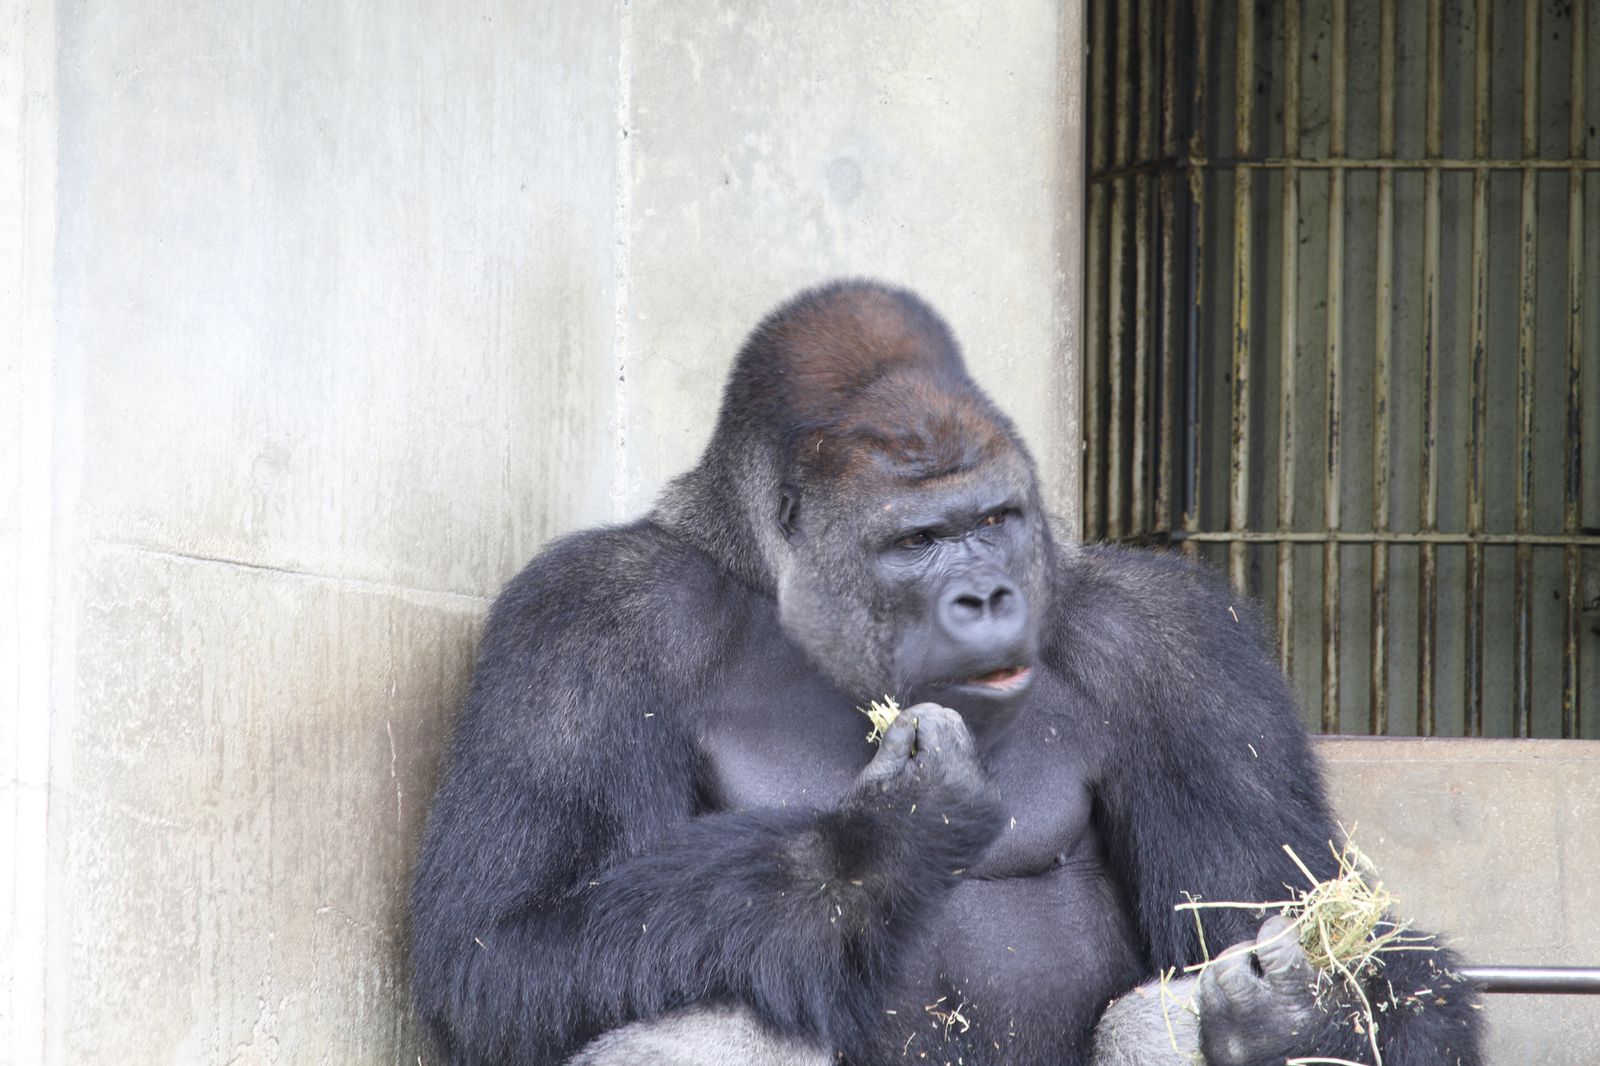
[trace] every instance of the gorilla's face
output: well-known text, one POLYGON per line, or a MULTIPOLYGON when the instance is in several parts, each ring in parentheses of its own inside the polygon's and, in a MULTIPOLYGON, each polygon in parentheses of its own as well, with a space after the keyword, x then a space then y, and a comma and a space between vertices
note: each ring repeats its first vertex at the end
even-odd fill
POLYGON ((966 469, 932 478, 912 479, 885 473, 814 488, 792 512, 788 563, 779 582, 780 617, 785 630, 835 682, 860 701, 892 694, 904 707, 927 699, 959 710, 980 742, 994 739, 1016 715, 1032 683, 1044 589, 1042 580, 1044 529, 1030 470, 1020 453, 1007 451, 966 469))

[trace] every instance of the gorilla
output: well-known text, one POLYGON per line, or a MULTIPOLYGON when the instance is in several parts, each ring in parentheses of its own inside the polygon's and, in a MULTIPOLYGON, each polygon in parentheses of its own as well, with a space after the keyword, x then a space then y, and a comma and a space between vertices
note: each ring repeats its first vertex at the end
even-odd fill
POLYGON ((1390 1066, 1480 1063, 1475 994, 1453 977, 1448 951, 1391 954, 1363 990, 1380 1024, 1373 1035, 1355 996, 1318 985, 1282 919, 1225 909, 1174 911, 1187 898, 1270 902, 1304 880, 1283 847, 1289 844, 1320 878, 1334 875, 1334 828, 1316 762, 1253 611, 1220 579, 1175 555, 1068 543, 1051 530, 1030 456, 1012 424, 973 382, 947 326, 911 292, 857 280, 806 291, 764 320, 738 353, 708 450, 641 521, 571 535, 546 548, 497 598, 424 839, 410 903, 417 1011, 451 1063, 952 1064, 1009 1066, 1183 1062, 1252 1066, 1312 1055, 1371 1062, 1374 1038, 1390 1066), (1192 988, 1199 1013, 1164 1009, 1155 978, 1238 944, 1192 988), (906 709, 874 746, 861 707, 888 695, 906 709))

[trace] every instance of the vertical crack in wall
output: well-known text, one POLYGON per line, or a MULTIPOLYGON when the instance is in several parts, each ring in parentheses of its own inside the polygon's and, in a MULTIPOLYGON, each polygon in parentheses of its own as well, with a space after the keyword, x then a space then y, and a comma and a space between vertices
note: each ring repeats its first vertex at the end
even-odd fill
MULTIPOLYGON (((390 753, 390 774, 395 789, 397 824, 403 831, 404 826, 403 817, 403 790, 397 774, 397 751, 393 733, 391 720, 386 720, 385 724, 390 753)), ((394 685, 391 683, 391 698, 394 691, 394 685)))

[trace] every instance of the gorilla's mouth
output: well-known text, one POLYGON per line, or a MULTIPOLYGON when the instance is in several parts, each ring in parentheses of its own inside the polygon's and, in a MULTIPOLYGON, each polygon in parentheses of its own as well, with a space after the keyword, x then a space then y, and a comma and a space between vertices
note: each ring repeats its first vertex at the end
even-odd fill
POLYGON ((983 674, 967 679, 966 683, 1001 691, 1010 691, 1025 685, 1031 678, 1032 671, 1030 667, 1022 665, 1014 665, 999 668, 983 674))

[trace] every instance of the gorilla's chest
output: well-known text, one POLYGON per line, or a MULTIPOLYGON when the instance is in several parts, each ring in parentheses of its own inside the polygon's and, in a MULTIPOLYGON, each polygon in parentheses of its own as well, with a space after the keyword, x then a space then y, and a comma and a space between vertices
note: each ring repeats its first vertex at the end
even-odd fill
POLYGON ((736 810, 766 807, 829 807, 836 803, 876 750, 865 739, 870 727, 867 718, 782 638, 753 640, 732 660, 704 706, 699 737, 705 776, 701 790, 712 810, 736 810))
MULTIPOLYGON (((1018 1032, 1073 1031, 1088 1026, 1109 997, 1137 982, 1142 970, 1125 901, 1109 876, 1092 820, 1092 768, 1085 760, 1086 744, 1072 730, 1066 692, 1043 676, 1031 697, 1038 702, 1020 716, 985 765, 1000 794, 1007 820, 999 836, 962 877, 905 957, 906 999, 885 1012, 880 1040, 886 1055, 914 1043, 934 1061, 965 1059, 962 1048, 1005 1048, 1018 1032), (929 1028, 928 1004, 956 1004, 974 1028, 964 1036, 929 1028)), ((760 658, 728 672, 727 683, 706 704, 702 793, 714 811, 781 806, 823 809, 836 804, 877 750, 864 739, 870 724, 851 702, 781 647, 767 646, 760 658)))
MULTIPOLYGON (((704 775, 700 789, 710 810, 736 810, 769 807, 829 808, 837 803, 877 750, 866 738, 871 726, 866 717, 784 640, 761 641, 731 665, 704 707, 700 737, 704 775)), ((985 762, 1006 809, 1007 827, 971 872, 977 878, 1008 878, 1044 874, 1077 860, 1098 859, 1090 821, 1091 802, 1082 750, 1060 717, 1025 712, 985 762)), ((1041 679, 1040 706, 1052 706, 1058 694, 1046 679, 1041 679)))

